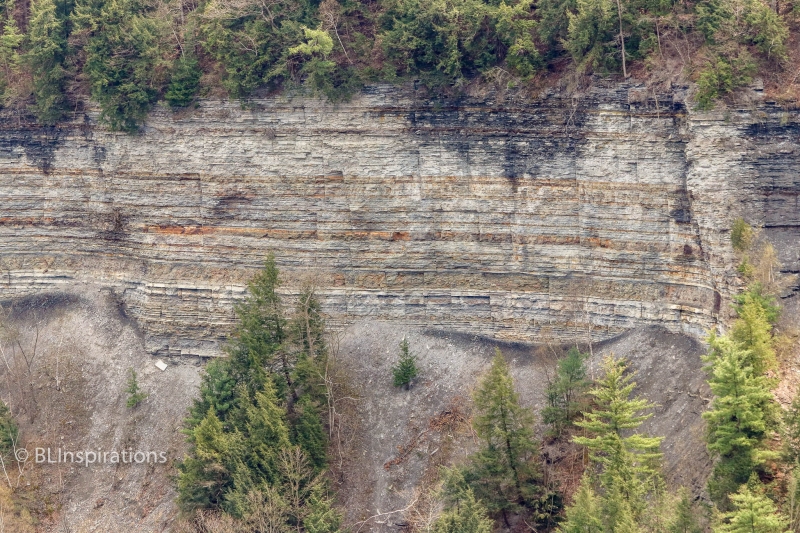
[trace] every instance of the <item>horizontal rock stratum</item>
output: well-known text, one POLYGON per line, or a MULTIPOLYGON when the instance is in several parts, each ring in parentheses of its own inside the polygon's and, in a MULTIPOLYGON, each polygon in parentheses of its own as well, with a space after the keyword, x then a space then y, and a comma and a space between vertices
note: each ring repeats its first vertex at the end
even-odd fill
POLYGON ((92 113, 51 129, 8 118, 0 126, 0 299, 5 301, 42 292, 113 291, 142 330, 149 351, 161 355, 219 355, 220 343, 234 320, 232 303, 244 294, 244 285, 269 252, 274 252, 285 279, 284 291, 290 297, 304 284, 313 282, 334 325, 370 317, 514 341, 603 339, 637 325, 660 324, 672 330, 699 335, 727 314, 727 299, 736 286, 727 229, 736 215, 762 225, 781 240, 784 267, 797 269, 800 231, 800 129, 797 115, 762 102, 756 108, 699 114, 684 106, 682 90, 657 94, 636 85, 607 85, 578 96, 547 95, 536 101, 475 99, 435 101, 410 88, 370 87, 350 103, 335 105, 311 98, 282 96, 249 102, 201 101, 196 108, 177 113, 155 110, 139 136, 115 133, 98 126, 92 113))

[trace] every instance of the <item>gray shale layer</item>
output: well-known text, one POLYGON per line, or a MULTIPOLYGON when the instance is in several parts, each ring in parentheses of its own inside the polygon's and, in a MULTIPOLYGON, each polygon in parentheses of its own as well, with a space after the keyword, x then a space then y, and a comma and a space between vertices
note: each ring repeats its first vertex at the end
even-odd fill
POLYGON ((636 326, 655 324, 696 336, 726 317, 730 295, 737 289, 728 230, 736 215, 763 226, 779 248, 784 269, 797 271, 800 234, 800 116, 763 101, 746 108, 697 113, 684 103, 685 89, 658 94, 637 85, 606 84, 574 98, 552 93, 534 101, 474 99, 435 101, 410 88, 370 87, 348 104, 334 105, 312 98, 281 96, 251 101, 247 109, 228 101, 201 101, 196 108, 176 114, 159 107, 138 136, 115 133, 97 125, 95 111, 52 129, 8 118, 0 123, 0 301, 45 292, 113 291, 138 323, 151 354, 215 356, 234 319, 232 306, 268 252, 273 251, 286 279, 282 289, 290 300, 303 284, 314 283, 333 324, 339 326, 368 317, 513 341, 594 339, 604 339, 636 326))

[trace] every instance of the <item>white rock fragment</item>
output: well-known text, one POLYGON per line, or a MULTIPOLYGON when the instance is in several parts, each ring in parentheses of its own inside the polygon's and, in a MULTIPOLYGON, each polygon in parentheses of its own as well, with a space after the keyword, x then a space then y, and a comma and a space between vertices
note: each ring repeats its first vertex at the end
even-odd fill
POLYGON ((166 369, 168 365, 161 360, 159 359, 160 360, 156 361, 155 365, 158 369, 162 371, 166 370, 166 369))

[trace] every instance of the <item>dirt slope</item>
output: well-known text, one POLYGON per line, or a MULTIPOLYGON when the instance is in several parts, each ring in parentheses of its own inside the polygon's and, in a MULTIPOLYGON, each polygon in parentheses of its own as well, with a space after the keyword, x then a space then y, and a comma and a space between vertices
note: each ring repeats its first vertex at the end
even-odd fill
MULTIPOLYGON (((461 461, 476 444, 466 424, 441 425, 441 420, 457 410, 467 418, 470 408, 470 394, 479 376, 487 370, 495 348, 499 346, 510 361, 522 402, 539 410, 544 403, 548 371, 552 376, 555 360, 550 350, 532 346, 498 344, 483 339, 396 327, 390 323, 363 322, 348 329, 340 341, 340 358, 349 370, 354 398, 349 416, 359 423, 343 459, 343 476, 338 487, 350 519, 366 530, 390 530, 412 518, 409 514, 425 502, 416 488, 430 478, 438 465, 461 461), (419 360, 420 378, 409 392, 391 386, 391 367, 397 356, 399 343, 405 335, 419 360), (414 503, 409 511, 388 513, 406 508, 414 503)), ((654 435, 664 436, 665 472, 670 483, 690 485, 697 493, 703 488, 710 466, 703 439, 704 423, 700 417, 709 396, 700 358, 704 350, 698 341, 654 327, 631 331, 593 348, 592 373, 603 355, 610 353, 630 359, 637 373, 638 393, 657 404, 653 417, 645 423, 644 430, 654 435)))
MULTIPOLYGON (((164 464, 46 465, 28 461, 18 494, 43 517, 39 530, 49 532, 134 531, 143 533, 169 531, 177 514, 173 485, 174 463, 186 450, 180 425, 198 385, 201 366, 197 359, 165 359, 169 367, 164 372, 155 368, 155 359, 145 354, 142 338, 114 295, 87 284, 67 293, 14 302, 11 328, 1 346, 11 365, 0 372, 0 392, 21 422, 24 445, 33 452, 35 446, 68 451, 164 451, 169 460, 164 464), (126 407, 126 385, 131 367, 137 371, 141 386, 150 396, 136 409, 126 407), (37 352, 31 367, 33 393, 18 385, 28 375, 20 350, 11 348, 9 332, 31 356, 34 344, 37 352)), ((337 379, 344 394, 336 406, 345 425, 333 438, 339 445, 334 456, 335 483, 354 531, 394 530, 426 510, 419 488, 434 478, 439 465, 461 461, 476 445, 469 427, 470 395, 478 377, 486 370, 496 346, 509 358, 523 402, 538 409, 543 403, 547 372, 552 373, 555 362, 552 350, 541 346, 503 345, 475 337, 399 327, 388 322, 362 321, 343 331, 332 345, 342 371, 337 379), (418 357, 421 375, 409 392, 391 387, 391 368, 404 335, 418 357), (407 512, 390 512, 413 504, 407 512)), ((593 366, 604 353, 630 358, 638 372, 639 392, 659 405, 645 429, 663 436, 668 479, 700 489, 710 466, 702 441, 703 423, 699 415, 708 396, 699 358, 703 347, 692 339, 651 327, 633 331, 594 347, 593 366)))

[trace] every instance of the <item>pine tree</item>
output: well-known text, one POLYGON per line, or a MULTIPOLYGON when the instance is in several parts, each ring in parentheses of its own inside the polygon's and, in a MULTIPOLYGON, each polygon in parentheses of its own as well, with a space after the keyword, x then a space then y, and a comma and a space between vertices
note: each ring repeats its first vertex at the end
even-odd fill
POLYGON ((734 509, 723 515, 724 522, 717 524, 713 529, 714 533, 788 533, 788 519, 779 511, 773 501, 763 495, 752 492, 748 485, 743 485, 737 493, 730 496, 734 509))
POLYGON ((702 414, 708 424, 707 448, 721 459, 716 463, 709 484, 709 491, 713 500, 723 508, 727 508, 726 496, 748 480, 753 471, 768 460, 776 458, 777 454, 765 449, 762 444, 776 422, 776 408, 767 377, 754 375, 752 367, 748 363, 752 358, 728 337, 711 337, 712 352, 706 359, 710 363, 710 387, 715 396, 710 410, 702 414))
POLYGON ((580 486, 574 497, 574 502, 566 509, 566 519, 558 528, 558 533, 603 533, 603 525, 601 503, 593 488, 589 475, 585 474, 583 475, 580 486))
POLYGON ((402 386, 408 391, 412 381, 418 374, 418 370, 416 364, 416 357, 410 353, 408 340, 404 338, 400 344, 400 358, 396 366, 392 367, 393 379, 394 386, 398 387, 402 386))
POLYGON ((477 435, 483 442, 483 447, 472 457, 472 466, 466 476, 476 495, 491 512, 515 510, 521 505, 540 506, 537 500, 542 494, 542 488, 537 486, 540 476, 538 464, 539 445, 533 436, 533 413, 520 405, 518 395, 514 388, 508 365, 498 348, 489 372, 483 379, 474 394, 476 416, 473 420, 473 426, 477 435))
POLYGON ((599 481, 605 493, 603 501, 612 502, 611 496, 622 498, 630 508, 636 520, 645 507, 645 495, 653 485, 652 481, 660 475, 658 463, 661 456, 659 449, 661 439, 630 432, 652 415, 639 414, 653 405, 643 399, 630 397, 636 385, 631 375, 626 375, 627 363, 609 356, 604 359, 602 367, 604 375, 588 393, 595 398, 595 408, 590 412, 584 413, 585 419, 575 424, 593 433, 594 437, 574 437, 574 442, 586 446, 594 463, 600 466, 599 481))
POLYGON ((53 124, 63 118, 67 104, 65 94, 66 72, 64 65, 67 52, 67 30, 64 18, 58 16, 55 0, 34 0, 31 5, 31 18, 28 30, 28 39, 29 49, 24 58, 33 78, 33 90, 35 98, 34 111, 38 119, 45 124, 53 124))

